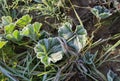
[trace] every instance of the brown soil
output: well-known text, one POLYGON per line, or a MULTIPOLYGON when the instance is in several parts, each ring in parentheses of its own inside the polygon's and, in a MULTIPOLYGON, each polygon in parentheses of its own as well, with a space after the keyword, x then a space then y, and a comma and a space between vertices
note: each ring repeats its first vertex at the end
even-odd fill
MULTIPOLYGON (((97 39, 102 39, 107 38, 114 35, 118 33, 120 33, 120 25, 119 20, 120 22, 120 17, 119 13, 116 13, 114 14, 109 18, 101 21, 105 21, 110 22, 106 25, 104 25, 101 27, 100 28, 94 35, 95 37, 94 36, 94 41, 99 40, 97 39)), ((96 18, 92 15, 88 9, 82 8, 76 8, 76 10, 79 16, 82 20, 86 29, 87 29, 88 35, 91 35, 92 31, 93 31, 97 28, 94 26, 96 23, 96 18)), ((119 74, 117 75, 120 75, 120 71, 116 71, 119 67, 120 69, 120 63, 116 63, 110 62, 112 63, 104 63, 104 65, 102 65, 99 69, 100 71, 106 75, 109 69, 111 69, 115 72, 119 74)), ((102 4, 102 2, 98 2, 102 0, 74 0, 72 1, 73 5, 76 5, 82 7, 89 7, 89 6, 91 7, 98 4, 102 4)), ((72 21, 73 21, 75 25, 79 24, 79 22, 73 10, 71 9, 68 14, 72 19, 72 21)), ((120 38, 118 38, 118 39, 110 41, 108 41, 102 44, 103 45, 107 43, 112 44, 113 44, 119 40, 120 40, 120 38)), ((111 54, 114 55, 120 54, 120 46, 111 54)), ((90 51, 99 50, 103 47, 101 45, 97 47, 90 51)), ((84 79, 79 80, 75 80, 75 76, 74 78, 73 76, 74 79, 71 79, 71 81, 90 81, 88 80, 82 80, 84 79)), ((79 75, 74 75, 77 76, 79 75)))
MULTIPOLYGON (((73 5, 79 6, 75 8, 79 16, 83 22, 84 25, 87 31, 89 36, 91 36, 91 33, 96 29, 95 25, 97 22, 97 20, 95 16, 93 16, 91 12, 86 8, 80 8, 83 7, 92 7, 96 5, 103 5, 102 2, 102 0, 71 0, 73 5)), ((102 25, 99 29, 94 35, 95 36, 93 41, 97 41, 99 39, 104 39, 114 35, 118 33, 120 33, 120 25, 119 20, 120 22, 120 16, 119 12, 117 13, 115 13, 110 17, 104 20, 101 20, 104 22, 105 21, 107 24, 102 25)), ((100 71, 106 75, 109 69, 111 69, 115 72, 119 74, 117 75, 120 75, 120 71, 116 71, 116 69, 120 68, 120 63, 114 63, 110 62, 112 63, 104 63, 104 65, 102 65, 99 69, 100 71)), ((49 30, 49 32, 56 34, 57 34, 56 29, 53 28, 51 29, 50 25, 45 23, 44 20, 45 22, 45 17, 44 17, 40 19, 37 19, 40 17, 36 18, 34 18, 36 19, 32 21, 35 22, 33 21, 38 21, 42 23, 43 23, 43 27, 45 30, 49 30), (51 30, 53 31, 50 31, 51 30)), ((79 22, 72 8, 69 9, 71 10, 67 11, 67 15, 71 18, 74 25, 78 25, 79 23, 79 22)), ((94 52, 97 50, 101 50, 102 49, 102 45, 106 45, 106 43, 113 44, 117 42, 120 38, 118 38, 118 39, 110 41, 105 41, 107 42, 103 43, 100 45, 89 51, 94 52)), ((86 80, 83 78, 76 78, 80 76, 80 74, 78 73, 69 81, 89 81, 91 80, 86 80)), ((111 54, 114 55, 120 54, 120 46, 111 54)), ((47 19, 47 22, 51 23, 55 23, 54 19, 47 19)), ((111 6, 111 10, 112 8, 114 6, 111 6)), ((32 15, 34 16, 35 15, 36 17, 36 14, 32 15)), ((69 2, 68 5, 69 6, 70 6, 69 2)), ((111 1, 113 0, 109 0, 111 1)), ((59 22, 58 20, 57 22, 59 22)))

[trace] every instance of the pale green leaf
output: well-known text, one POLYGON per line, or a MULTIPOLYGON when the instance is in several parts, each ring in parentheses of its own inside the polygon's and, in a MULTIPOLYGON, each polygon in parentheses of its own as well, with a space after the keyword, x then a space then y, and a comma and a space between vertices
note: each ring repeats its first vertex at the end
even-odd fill
POLYGON ((50 63, 51 59, 47 56, 44 56, 40 57, 42 63, 46 66, 50 65, 50 63))
POLYGON ((11 22, 12 24, 12 18, 9 16, 3 16, 2 19, 2 25, 5 26, 10 24, 11 22))
POLYGON ((8 34, 12 33, 15 28, 15 24, 11 23, 10 24, 5 26, 4 29, 6 34, 8 34))
POLYGON ((12 35, 14 35, 12 36, 16 39, 14 40, 20 41, 22 38, 22 36, 21 36, 19 31, 17 30, 15 30, 12 35))
POLYGON ((75 32, 77 33, 75 34, 82 35, 87 35, 86 29, 82 28, 84 27, 80 25, 77 25, 76 28, 75 32))
POLYGON ((33 40, 37 40, 38 39, 40 35, 39 31, 42 25, 41 23, 36 22, 32 25, 30 24, 23 28, 21 32, 21 35, 31 38, 33 40))
POLYGON ((63 26, 59 28, 58 33, 60 37, 62 37, 67 40, 68 46, 72 47, 76 52, 80 52, 81 49, 85 46, 87 39, 86 35, 87 37, 87 33, 83 26, 79 25, 77 25, 75 31, 72 30, 72 28, 71 24, 67 22, 68 23, 63 24, 63 26))
POLYGON ((28 25, 22 29, 21 33, 24 37, 25 36, 29 37, 30 33, 29 28, 31 25, 28 25))
POLYGON ((68 45, 76 50, 73 51, 78 52, 84 47, 81 42, 78 36, 75 37, 75 38, 68 42, 68 45))
POLYGON ((96 16, 97 17, 99 17, 99 11, 97 9, 93 8, 91 10, 92 14, 96 16))
POLYGON ((7 41, 0 41, 0 50, 5 44, 6 46, 7 41))
POLYGON ((101 6, 96 6, 92 8, 91 7, 91 11, 97 18, 102 19, 104 19, 110 16, 111 15, 113 15, 109 12, 111 11, 106 8, 101 6))
POLYGON ((33 25, 30 24, 28 25, 22 29, 21 34, 24 36, 31 38, 32 40, 36 40, 37 36, 34 30, 33 25))
POLYGON ((50 38, 46 39, 43 39, 38 42, 38 45, 37 43, 34 49, 37 54, 37 58, 41 59, 41 61, 45 66, 50 65, 51 61, 54 63, 55 63, 60 60, 61 60, 63 55, 62 48, 60 44, 60 43, 57 38, 50 38))
POLYGON ((58 32, 59 36, 64 37, 62 38, 69 39, 71 36, 72 38, 73 33, 72 29, 72 25, 71 24, 67 22, 68 23, 63 24, 63 26, 59 28, 58 32))
POLYGON ((35 22, 33 25, 35 33, 38 34, 40 29, 42 25, 41 23, 35 22))
POLYGON ((21 41, 23 36, 22 36, 18 30, 17 30, 13 31, 13 33, 9 34, 6 35, 6 37, 7 39, 12 41, 15 42, 21 41))
POLYGON ((21 17, 23 18, 18 19, 16 23, 16 25, 20 27, 24 27, 30 23, 32 19, 29 15, 25 15, 23 16, 21 17))
POLYGON ((98 16, 102 19, 104 19, 110 16, 112 14, 108 13, 102 13, 98 16))
POLYGON ((13 38, 12 34, 7 34, 6 37, 8 40, 12 40, 13 38))

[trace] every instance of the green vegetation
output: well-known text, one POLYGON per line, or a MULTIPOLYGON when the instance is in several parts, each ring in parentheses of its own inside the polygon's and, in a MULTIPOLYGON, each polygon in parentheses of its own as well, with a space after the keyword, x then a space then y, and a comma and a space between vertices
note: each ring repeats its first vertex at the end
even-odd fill
MULTIPOLYGON (((111 22, 114 23, 120 16, 119 9, 120 8, 116 7, 120 5, 119 1, 112 1, 106 0, 100 3, 98 0, 99 6, 96 2, 92 7, 91 5, 87 6, 80 6, 75 3, 71 0, 10 0, 0 0, 0 81, 120 81, 120 75, 119 77, 120 68, 119 70, 120 64, 120 30, 114 34, 109 31, 101 31, 100 29, 109 27, 112 25, 111 22), (92 15, 84 18, 77 12, 85 13, 80 10, 82 9, 89 12, 86 13, 92 15), (107 32, 109 36, 104 37, 102 33, 107 32), (73 15, 68 13, 73 12, 73 15), (89 28, 91 29, 89 32, 89 28), (74 14, 75 18, 73 16, 74 14), (88 22, 94 22, 93 23, 88 22), (76 21, 77 18, 77 23, 76 21)), ((87 0, 82 2, 86 2, 85 5, 87 5, 87 0)), ((117 22, 116 27, 119 25, 117 22)), ((120 28, 116 28, 118 31, 120 28)), ((84 5, 81 1, 80 3, 84 5)), ((95 3, 90 3, 93 4, 95 3)))

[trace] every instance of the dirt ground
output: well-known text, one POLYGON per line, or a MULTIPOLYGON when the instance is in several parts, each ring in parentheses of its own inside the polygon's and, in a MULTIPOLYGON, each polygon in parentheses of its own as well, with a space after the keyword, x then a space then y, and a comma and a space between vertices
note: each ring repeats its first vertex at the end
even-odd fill
MULTIPOLYGON (((118 13, 114 13, 112 16, 102 21, 104 21, 111 22, 106 25, 104 25, 101 27, 100 28, 94 35, 95 37, 94 36, 94 41, 97 41, 99 39, 104 39, 114 35, 118 33, 120 33, 120 14, 118 13)), ((86 29, 87 29, 88 35, 91 35, 92 31, 93 31, 97 28, 95 26, 96 22, 96 18, 92 15, 88 9, 84 8, 76 8, 76 10, 78 14, 82 20, 86 29)), ((103 3, 98 1, 100 0, 75 0, 72 2, 74 6, 75 5, 82 7, 93 7, 93 6, 102 4, 103 3), (92 2, 89 2, 90 1, 92 2)), ((120 76, 120 71, 116 71, 116 69, 120 68, 120 63, 116 63, 112 62, 110 63, 106 63, 99 68, 100 71, 106 75, 109 69, 111 69, 115 72, 119 74, 117 75, 120 76)), ((73 10, 69 11, 68 15, 73 19, 74 24, 79 24, 79 22, 73 10)), ((118 47, 114 52, 113 50, 112 55, 115 55, 120 54, 120 46, 118 46, 118 47)), ((119 38, 115 40, 108 41, 102 44, 102 45, 106 43, 113 44, 119 40, 120 40, 120 38, 119 38)), ((99 50, 103 47, 100 45, 98 46, 91 51, 98 50, 99 50)), ((80 81, 79 79, 75 81, 80 81)), ((83 80, 86 81, 90 81, 88 80, 83 80)), ((70 81, 74 81, 73 79, 70 81)), ((81 81, 83 81, 82 78, 81 81)), ((112 10, 112 7, 111 8, 112 10)))

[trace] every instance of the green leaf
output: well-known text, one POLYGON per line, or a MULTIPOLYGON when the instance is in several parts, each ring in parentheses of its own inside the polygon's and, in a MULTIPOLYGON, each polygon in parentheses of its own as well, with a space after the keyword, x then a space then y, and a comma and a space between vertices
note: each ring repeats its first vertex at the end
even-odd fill
POLYGON ((22 36, 21 36, 19 31, 17 30, 15 30, 12 35, 14 35, 12 36, 16 39, 14 40, 20 41, 22 38, 22 36))
POLYGON ((117 78, 117 74, 115 74, 112 70, 109 70, 108 74, 107 72, 107 77, 108 81, 115 81, 116 76, 117 78))
POLYGON ((16 25, 20 27, 24 27, 31 22, 32 18, 28 15, 24 15, 24 16, 21 17, 23 18, 18 19, 16 23, 16 25))
POLYGON ((102 19, 104 19, 110 16, 111 15, 112 15, 108 9, 104 7, 100 6, 96 6, 92 8, 91 7, 91 11, 97 18, 102 19))
POLYGON ((96 16, 97 17, 99 17, 99 11, 97 9, 93 8, 91 10, 92 14, 96 16))
POLYGON ((94 58, 94 54, 86 53, 83 57, 83 61, 87 64, 93 64, 94 58))
POLYGON ((31 25, 28 25, 22 29, 21 34, 24 36, 29 36, 30 33, 29 28, 31 25))
POLYGON ((34 30, 33 25, 30 24, 28 25, 22 29, 21 34, 24 36, 28 37, 33 40, 36 40, 36 36, 37 37, 34 30))
POLYGON ((5 37, 9 40, 14 41, 12 42, 17 42, 21 41, 23 36, 22 36, 18 30, 15 30, 13 33, 5 35, 7 36, 5 37))
POLYGON ((11 23, 10 24, 5 26, 4 28, 5 32, 5 34, 9 34, 12 33, 15 28, 15 24, 11 23))
POLYGON ((12 34, 7 34, 6 37, 8 40, 13 40, 13 38, 12 34))
POLYGON ((63 55, 62 48, 60 44, 60 43, 57 38, 50 38, 46 39, 43 39, 38 42, 38 45, 37 43, 34 49, 37 54, 37 58, 41 59, 41 62, 46 66, 50 65, 51 61, 54 63, 55 63, 60 60, 62 59, 63 55))
POLYGON ((102 13, 98 16, 102 19, 108 18, 111 14, 107 13, 106 13, 102 13))
POLYGON ((75 35, 74 34, 75 38, 73 38, 73 44, 74 44, 73 48, 75 48, 77 52, 81 52, 79 51, 86 45, 87 37, 87 33, 85 28, 84 30, 84 27, 80 25, 78 25, 76 26, 75 35))
POLYGON ((39 31, 42 25, 41 23, 36 22, 32 25, 30 24, 23 28, 21 32, 22 35, 30 38, 33 40, 37 40, 38 39, 40 35, 39 31))
POLYGON ((0 50, 5 44, 6 46, 7 41, 0 41, 0 50))
POLYGON ((11 22, 12 24, 12 18, 9 16, 3 16, 2 19, 2 25, 5 26, 10 24, 11 22))
POLYGON ((76 52, 80 52, 81 49, 85 46, 87 39, 86 35, 87 37, 87 33, 83 26, 79 25, 77 25, 75 31, 72 30, 72 28, 71 24, 67 22, 68 23, 66 23, 61 27, 59 28, 58 33, 60 37, 62 37, 67 40, 68 46, 72 47, 76 52))
POLYGON ((46 66, 50 65, 50 63, 51 59, 47 56, 44 56, 40 57, 42 63, 46 66))
POLYGON ((72 39, 72 40, 68 42, 68 45, 73 48, 75 52, 80 52, 80 51, 83 47, 81 42, 80 41, 79 37, 77 35, 76 37, 72 39))
POLYGON ((72 38, 73 33, 72 29, 72 25, 71 24, 67 22, 68 23, 63 24, 63 26, 59 28, 58 32, 59 36, 64 37, 62 38, 69 39, 71 36, 72 38))
POLYGON ((38 34, 40 29, 42 25, 41 23, 36 22, 33 24, 34 30, 34 31, 37 35, 38 34))
POLYGON ((76 28, 75 32, 79 35, 87 35, 86 29, 82 28, 84 27, 80 25, 77 25, 76 28))

